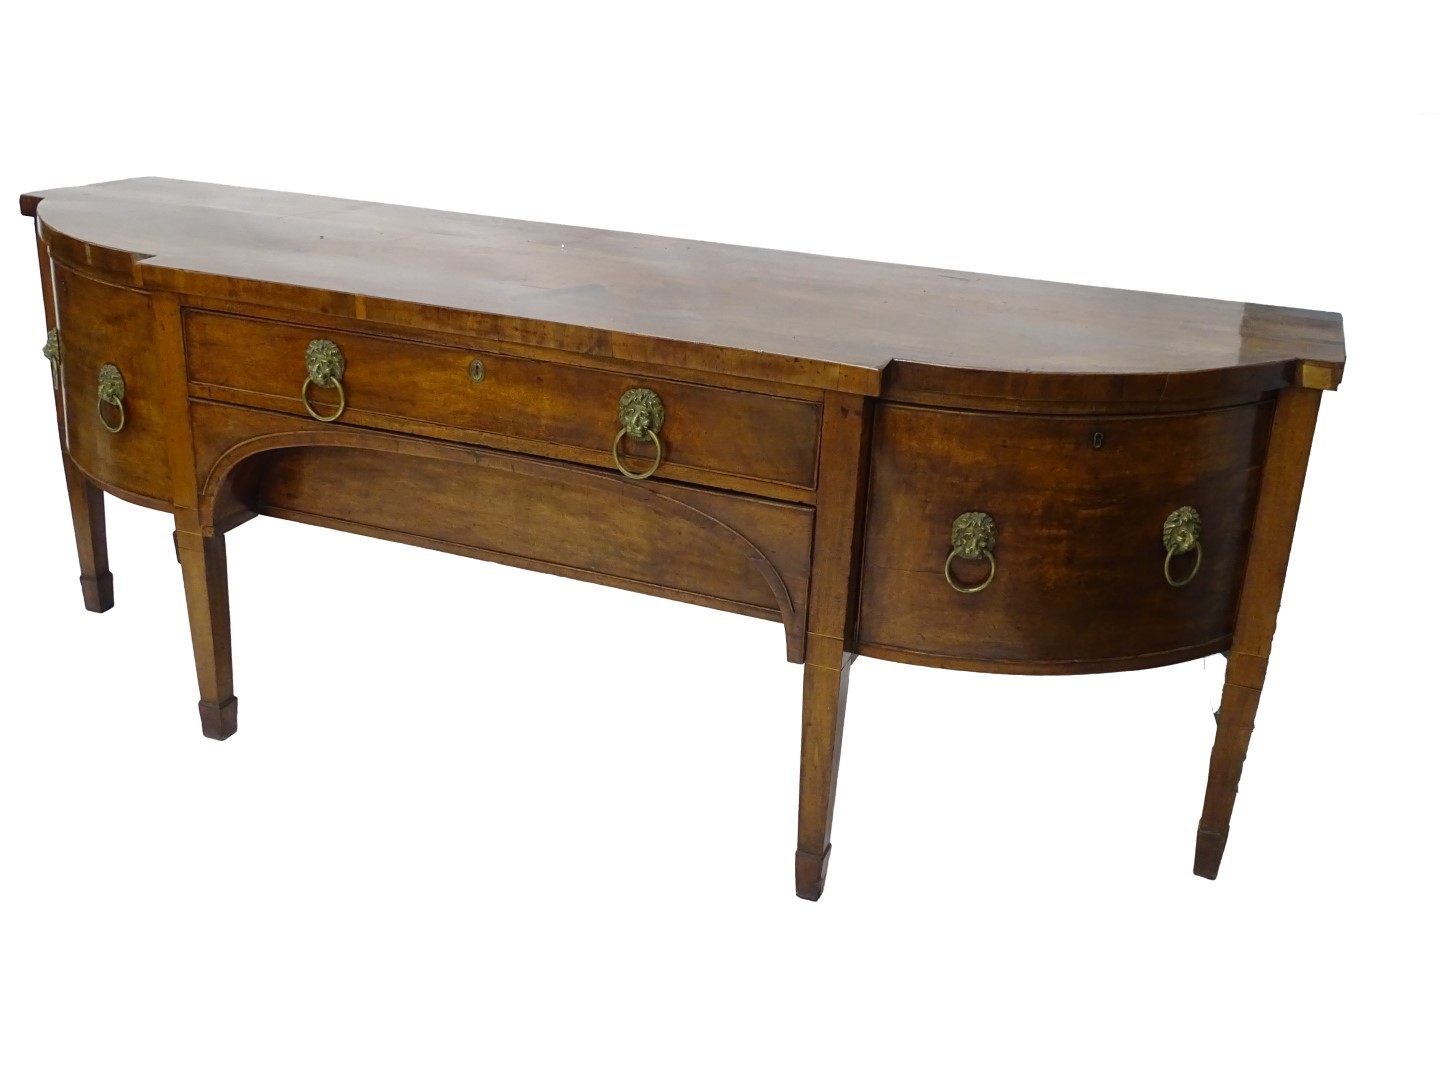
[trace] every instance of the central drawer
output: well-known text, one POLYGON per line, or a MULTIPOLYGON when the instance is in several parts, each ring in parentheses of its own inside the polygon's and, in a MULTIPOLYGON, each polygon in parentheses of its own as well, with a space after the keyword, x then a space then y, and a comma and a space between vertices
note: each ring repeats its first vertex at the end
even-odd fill
POLYGON ((615 469, 613 450, 633 473, 645 472, 657 451, 663 454, 658 476, 803 501, 814 501, 820 408, 816 402, 519 357, 482 349, 468 349, 194 310, 184 316, 191 393, 195 396, 305 415, 304 391, 316 413, 328 418, 341 404, 331 384, 307 386, 307 352, 315 341, 343 358, 344 409, 334 422, 476 443, 615 469), (618 438, 621 396, 634 389, 651 390, 664 409, 656 440, 618 438))

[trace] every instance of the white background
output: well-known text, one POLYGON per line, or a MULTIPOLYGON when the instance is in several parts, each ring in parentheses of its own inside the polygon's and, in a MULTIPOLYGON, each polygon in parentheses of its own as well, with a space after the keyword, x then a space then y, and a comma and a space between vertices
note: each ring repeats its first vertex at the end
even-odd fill
POLYGON ((1220 880, 1190 875, 1220 673, 1218 664, 1069 679, 989 678, 860 660, 854 670, 828 894, 815 906, 790 895, 801 679, 774 624, 269 520, 230 535, 240 734, 222 745, 201 738, 180 581, 164 516, 108 500, 117 607, 101 617, 83 611, 53 424, 30 223, 13 215, 0 245, 4 487, 0 749, 0 1074, 10 1077, 529 1076, 1435 1076, 1436 1058, 1434 571, 1438 147, 1432 41, 1411 5, 1200 6, 877 5, 332 5, 30 5, 5 17, 0 193, 155 174, 1007 274, 1336 310, 1345 315, 1351 370, 1323 406, 1273 659, 1220 880))

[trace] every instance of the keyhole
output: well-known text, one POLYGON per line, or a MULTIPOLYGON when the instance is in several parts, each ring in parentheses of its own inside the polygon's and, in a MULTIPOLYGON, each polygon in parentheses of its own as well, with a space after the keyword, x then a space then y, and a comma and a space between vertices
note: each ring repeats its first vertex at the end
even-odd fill
POLYGON ((1103 431, 1095 431, 1092 436, 1092 448, 1098 450, 1102 448, 1104 443, 1105 435, 1103 431))
POLYGON ((470 379, 476 383, 482 382, 485 377, 485 368, 481 359, 475 358, 470 362, 468 370, 470 379))

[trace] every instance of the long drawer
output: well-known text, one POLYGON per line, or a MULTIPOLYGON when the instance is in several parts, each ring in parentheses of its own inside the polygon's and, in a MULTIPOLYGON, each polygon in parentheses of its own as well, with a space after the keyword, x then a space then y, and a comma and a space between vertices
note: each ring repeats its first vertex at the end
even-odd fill
POLYGON ((613 468, 615 452, 632 473, 642 473, 660 456, 656 476, 809 501, 815 484, 820 412, 816 402, 529 359, 487 350, 468 349, 194 310, 186 312, 185 329, 191 391, 196 396, 304 415, 307 401, 316 415, 336 423, 429 435, 613 468), (664 412, 654 439, 620 437, 621 397, 631 390, 649 390, 664 412), (316 353, 343 361, 338 388, 321 377, 305 385, 316 353))

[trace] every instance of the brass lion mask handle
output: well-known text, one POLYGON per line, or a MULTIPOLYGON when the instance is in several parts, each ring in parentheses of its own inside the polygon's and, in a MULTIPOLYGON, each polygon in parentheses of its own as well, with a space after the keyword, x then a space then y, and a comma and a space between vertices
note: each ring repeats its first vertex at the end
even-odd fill
POLYGON ((49 362, 53 388, 58 389, 60 385, 60 375, 63 352, 58 328, 52 328, 48 331, 46 342, 42 352, 49 362))
POLYGON ((664 421, 664 409, 660 397, 654 392, 646 388, 633 388, 624 392, 620 398, 619 411, 620 430, 617 434, 612 445, 612 458, 618 470, 625 476, 632 479, 644 479, 653 475, 661 465, 665 450, 657 433, 664 421), (637 473, 627 469, 620 456, 621 441, 628 436, 635 440, 647 439, 654 445, 654 461, 645 471, 637 473))
POLYGON ((952 524, 950 537, 952 549, 944 564, 944 575, 947 582, 955 591, 968 594, 978 593, 987 588, 994 579, 997 567, 993 552, 997 535, 995 522, 991 516, 983 512, 972 511, 960 514, 952 524), (983 559, 989 561, 989 573, 981 583, 971 586, 961 585, 954 580, 951 571, 952 563, 956 558, 975 561, 983 559))
POLYGON ((1187 585, 1194 579, 1201 565, 1202 549, 1200 542, 1201 517, 1197 509, 1189 506, 1182 506, 1167 516, 1162 529, 1162 542, 1166 553, 1163 568, 1165 579, 1171 586, 1180 587, 1187 585), (1179 580, 1172 575, 1172 559, 1177 555, 1184 555, 1192 550, 1195 554, 1194 562, 1188 574, 1179 580))
POLYGON ((345 360, 338 345, 329 339, 314 339, 308 344, 305 355, 307 376, 302 386, 300 395, 307 412, 316 420, 327 423, 336 421, 345 410, 346 402, 342 380, 345 369, 345 360), (310 402, 308 394, 311 385, 335 389, 339 396, 339 401, 333 412, 327 415, 321 415, 310 402))
POLYGON ((108 363, 99 368, 97 410, 102 424, 111 434, 118 433, 124 428, 126 420, 123 402, 125 394, 125 383, 122 373, 114 364, 108 363), (118 420, 112 425, 106 414, 107 404, 118 413, 118 420))

